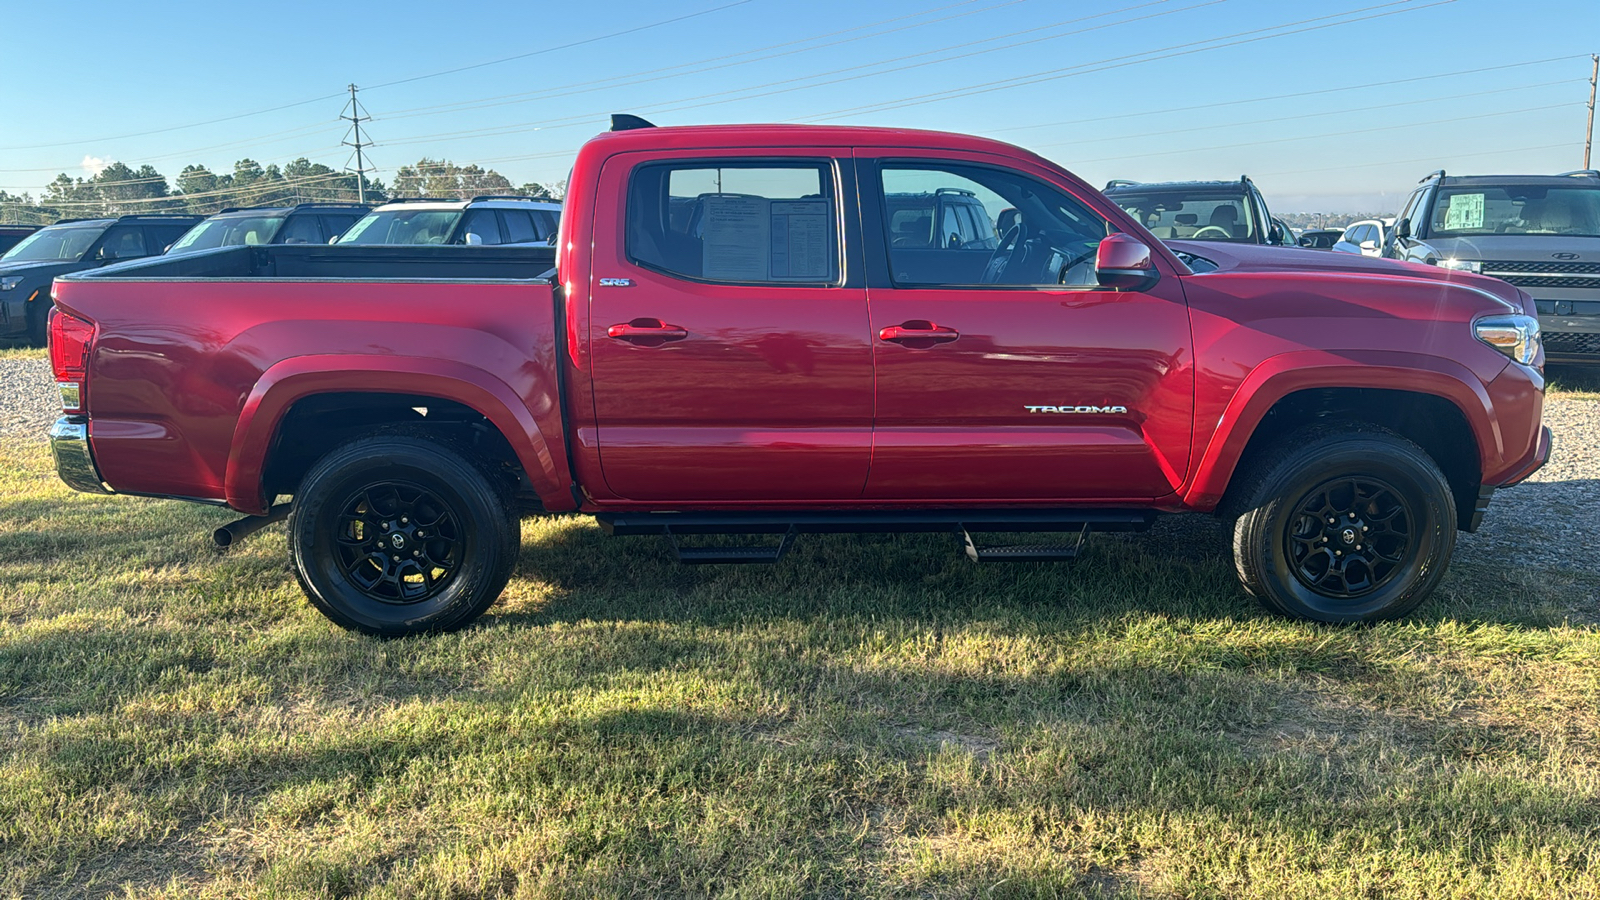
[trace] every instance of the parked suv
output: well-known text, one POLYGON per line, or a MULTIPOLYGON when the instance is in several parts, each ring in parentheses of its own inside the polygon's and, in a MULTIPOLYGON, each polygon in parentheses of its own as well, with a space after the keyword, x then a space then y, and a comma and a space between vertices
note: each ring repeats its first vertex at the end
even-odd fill
POLYGON ((228 208, 198 224, 182 235, 166 252, 170 254, 195 252, 225 246, 279 244, 326 244, 341 235, 370 210, 368 206, 343 203, 305 203, 286 207, 228 208))
POLYGON ((1388 241, 1388 233, 1394 225, 1394 219, 1367 219, 1351 223, 1331 248, 1341 252, 1353 253, 1370 256, 1382 256, 1382 249, 1388 241))
POLYGON ((1535 299, 1548 358, 1554 362, 1600 364, 1600 171, 1586 170, 1554 175, 1449 176, 1441 169, 1421 179, 1402 209, 1383 254, 1388 257, 1463 270, 1499 278, 1528 291, 1535 299))
POLYGON ((1247 175, 1236 181, 1203 181, 1147 183, 1115 179, 1107 184, 1104 193, 1160 239, 1208 240, 1267 245, 1293 246, 1293 236, 1274 220, 1263 197, 1247 175))
POLYGON ((38 230, 39 226, 31 225, 0 225, 0 253, 6 251, 34 232, 38 230))
POLYGON ((427 244, 507 245, 547 243, 555 234, 559 223, 561 204, 516 196, 480 196, 467 200, 412 198, 389 203, 370 211, 337 240, 342 244, 390 245, 427 244))
POLYGON ((161 254, 162 249, 202 219, 199 215, 131 215, 127 216, 63 221, 34 232, 0 256, 0 337, 27 337, 36 344, 44 344, 51 301, 51 283, 56 276, 98 267, 111 262, 161 254))

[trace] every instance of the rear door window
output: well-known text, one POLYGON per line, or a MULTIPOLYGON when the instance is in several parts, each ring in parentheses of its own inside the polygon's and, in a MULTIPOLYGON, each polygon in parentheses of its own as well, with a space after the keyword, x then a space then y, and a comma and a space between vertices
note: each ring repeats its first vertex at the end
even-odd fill
POLYGON ((534 224, 533 217, 529 212, 520 210, 502 210, 501 214, 505 230, 504 234, 507 243, 532 243, 540 239, 534 224))
POLYGON ((275 243, 286 244, 313 244, 322 242, 321 233, 315 216, 307 215, 295 215, 288 218, 275 237, 275 243))
POLYGON ((841 256, 832 165, 826 163, 739 159, 641 165, 630 178, 627 217, 627 251, 631 261, 678 277, 715 282, 835 284, 839 279, 841 256))
POLYGON ((101 244, 98 257, 105 260, 118 259, 131 259, 149 255, 143 229, 133 225, 118 225, 109 229, 101 244))
POLYGON ((476 235, 482 245, 498 245, 504 243, 495 211, 491 209, 477 209, 468 212, 461 230, 461 242, 467 242, 467 235, 476 235))

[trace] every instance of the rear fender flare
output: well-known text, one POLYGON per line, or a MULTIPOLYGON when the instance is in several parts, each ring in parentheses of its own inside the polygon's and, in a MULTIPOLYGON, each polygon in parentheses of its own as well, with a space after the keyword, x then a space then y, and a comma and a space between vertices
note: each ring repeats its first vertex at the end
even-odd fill
POLYGON ((1453 360, 1421 354, 1372 350, 1338 351, 1307 350, 1281 354, 1263 361, 1244 379, 1228 404, 1199 461, 1192 482, 1182 496, 1185 507, 1209 512, 1220 502, 1250 438, 1275 404, 1292 393, 1310 389, 1370 388, 1430 395, 1449 401, 1463 414, 1477 444, 1480 471, 1489 471, 1504 454, 1503 436, 1490 398, 1481 380, 1467 367, 1453 360))
POLYGON ((299 400, 319 394, 359 392, 413 394, 461 403, 484 415, 507 439, 544 506, 552 510, 568 510, 575 504, 565 486, 569 480, 566 461, 538 427, 525 402, 501 380, 482 369, 454 361, 417 357, 354 355, 299 356, 276 363, 261 374, 246 400, 233 436, 224 485, 228 506, 247 513, 265 514, 272 498, 265 497, 263 479, 268 451, 286 413, 299 400))

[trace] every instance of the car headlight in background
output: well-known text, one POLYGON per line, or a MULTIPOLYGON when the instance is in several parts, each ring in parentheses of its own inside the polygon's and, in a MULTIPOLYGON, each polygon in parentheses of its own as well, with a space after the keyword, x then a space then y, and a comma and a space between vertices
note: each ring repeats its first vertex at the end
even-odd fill
POLYGON ((24 280, 24 276, 9 276, 0 278, 0 291, 11 291, 18 287, 24 280))
POLYGON ((1475 336, 1481 341, 1498 350, 1513 360, 1526 365, 1532 365, 1541 344, 1540 326, 1537 319, 1526 315, 1516 314, 1491 316, 1479 319, 1474 324, 1475 336))
POLYGON ((1482 261, 1449 258, 1436 260, 1434 264, 1443 268, 1470 272, 1476 274, 1482 273, 1482 261))

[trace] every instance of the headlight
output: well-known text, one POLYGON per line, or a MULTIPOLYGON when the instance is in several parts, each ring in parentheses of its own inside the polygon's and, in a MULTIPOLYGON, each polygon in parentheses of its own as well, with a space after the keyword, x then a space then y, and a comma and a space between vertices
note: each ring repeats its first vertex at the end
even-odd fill
POLYGON ((18 287, 24 280, 24 276, 10 276, 8 277, 0 278, 0 291, 10 291, 18 287))
POLYGON ((1465 271, 1477 274, 1481 273, 1482 267, 1482 261, 1468 260, 1449 258, 1436 260, 1434 264, 1443 268, 1465 271))
POLYGON ((1498 315, 1479 319, 1474 324, 1475 336, 1481 341, 1498 350, 1513 360, 1531 366, 1541 345, 1540 327, 1536 318, 1524 315, 1498 315))

